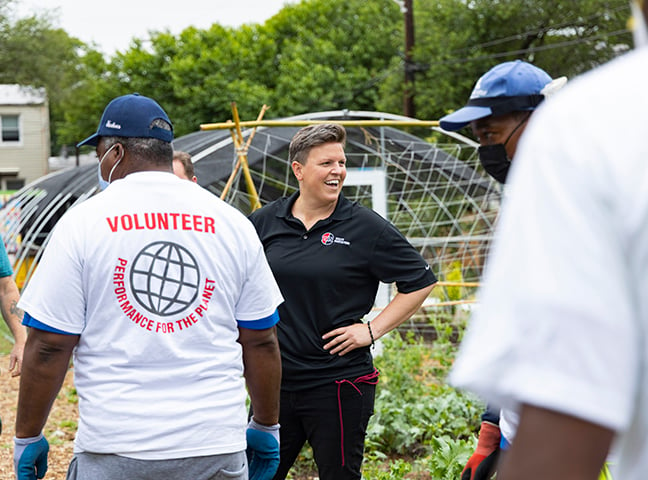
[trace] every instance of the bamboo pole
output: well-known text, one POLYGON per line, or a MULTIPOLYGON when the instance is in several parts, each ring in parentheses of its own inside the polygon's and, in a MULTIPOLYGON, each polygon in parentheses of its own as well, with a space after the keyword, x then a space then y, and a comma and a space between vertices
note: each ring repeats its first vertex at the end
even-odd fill
POLYGON ((477 301, 474 299, 469 299, 467 300, 446 301, 437 303, 431 303, 423 305, 421 308, 425 309, 426 308, 437 308, 441 307, 452 306, 475 303, 477 301))
MULTIPOLYGON (((244 145, 244 139, 241 127, 241 123, 237 107, 235 102, 231 102, 232 111, 234 122, 229 121, 224 123, 230 130, 234 144, 235 149, 237 156, 237 163, 231 174, 226 186, 221 195, 221 199, 224 199, 230 189, 239 166, 242 168, 244 177, 249 195, 251 199, 251 206, 252 212, 260 207, 259 196, 250 173, 249 166, 247 160, 247 152, 251 139, 244 145)), ((267 106, 263 105, 260 116, 267 110, 267 106)))
MULTIPOLYGON (((230 133, 232 137, 233 143, 237 152, 237 161, 223 190, 220 197, 222 201, 224 200, 232 185, 235 177, 241 165, 241 158, 238 154, 239 148, 241 148, 235 133, 235 125, 231 121, 225 122, 225 123, 230 125, 230 133)), ((243 148, 246 155, 252 140, 256 132, 256 127, 255 127, 248 138, 247 142, 243 148)), ((269 107, 264 104, 257 118, 257 121, 261 121, 265 113, 269 107)), ((258 202, 258 194, 257 196, 257 204, 258 202)))
POLYGON ((238 140, 242 142, 243 137, 242 134, 241 123, 237 107, 236 102, 231 102, 231 106, 234 124, 235 129, 238 140))
POLYGON ((264 103, 256 121, 240 121, 236 102, 231 103, 234 122, 230 120, 225 122, 204 124, 199 125, 201 130, 208 130, 229 129, 231 134, 237 156, 237 161, 220 196, 223 201, 226 197, 241 166, 251 201, 252 212, 261 207, 259 197, 251 177, 247 156, 249 146, 259 126, 272 127, 283 127, 296 126, 301 127, 316 124, 335 123, 344 126, 395 126, 404 127, 408 126, 425 127, 439 127, 439 121, 400 120, 344 120, 340 121, 328 120, 263 120, 264 115, 268 108, 264 103), (245 145, 243 145, 243 139, 242 128, 254 128, 245 145))
POLYGON ((479 287, 481 283, 477 282, 458 282, 442 281, 438 281, 435 285, 435 286, 446 287, 479 287))
MULTIPOLYGON (((241 164, 240 157, 237 157, 237 161, 220 196, 221 200, 225 200, 226 196, 230 189, 232 185, 236 175, 237 174, 241 164)), ((237 145, 238 141, 233 128, 231 128, 230 132, 235 150, 236 152, 238 148, 237 145)))
MULTIPOLYGON (((246 152, 247 152, 251 143, 251 142, 255 135, 256 131, 257 131, 255 126, 246 142, 245 148, 246 152)), ((265 104, 264 104, 261 109, 256 121, 261 122, 263 117, 265 113, 268 109, 269 107, 265 104)))
MULTIPOLYGON (((260 120, 255 121, 244 121, 238 123, 238 128, 263 127, 301 127, 316 124, 324 124, 333 123, 345 126, 365 127, 378 126, 419 127, 435 127, 439 126, 439 121, 407 120, 402 121, 396 120, 299 120, 260 120)), ((228 129, 232 128, 231 122, 223 122, 219 123, 209 123, 200 125, 200 130, 209 130, 228 129)))

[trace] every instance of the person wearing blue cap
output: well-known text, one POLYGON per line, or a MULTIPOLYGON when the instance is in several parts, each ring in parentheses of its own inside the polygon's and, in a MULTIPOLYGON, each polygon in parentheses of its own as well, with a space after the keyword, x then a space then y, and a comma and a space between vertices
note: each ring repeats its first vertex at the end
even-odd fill
POLYGON ((511 163, 519 140, 533 111, 539 106, 546 96, 562 86, 567 81, 564 77, 554 80, 543 70, 527 62, 517 60, 502 63, 494 67, 479 78, 466 105, 460 109, 440 119, 440 126, 447 131, 455 131, 469 125, 480 143, 479 154, 480 161, 486 172, 501 183, 505 183, 511 163))
POLYGON ((133 94, 114 98, 104 110, 97 132, 78 144, 95 146, 98 159, 98 180, 104 190, 69 211, 58 221, 37 270, 26 288, 18 306, 26 311, 23 323, 31 328, 25 348, 16 422, 14 461, 17 480, 43 478, 47 469, 48 443, 42 432, 74 352, 74 382, 79 396, 79 423, 67 480, 190 478, 194 480, 240 479, 270 480, 279 464, 279 395, 281 363, 276 333, 277 307, 283 301, 254 228, 244 215, 202 188, 173 174, 172 124, 161 106, 149 97, 133 94), (255 414, 247 420, 246 385, 255 414))
MULTIPOLYGON (((498 64, 478 79, 466 106, 440 119, 440 125, 444 130, 455 131, 469 125, 480 144, 478 151, 480 162, 487 173, 500 183, 505 183, 511 163, 517 149, 518 142, 527 125, 530 116, 546 97, 561 87, 567 81, 564 77, 554 80, 543 70, 527 62, 517 60, 498 64)), ((506 446, 512 440, 517 423, 517 417, 513 412, 505 411, 500 412, 500 408, 489 405, 483 415, 476 449, 467 462, 462 472, 462 480, 485 480, 491 478, 494 472, 501 445, 506 446)))
POLYGON ((536 112, 520 144, 479 293, 479 304, 464 336, 448 381, 456 387, 469 390, 520 415, 514 441, 498 468, 497 479, 554 480, 596 479, 610 453, 615 480, 644 480, 648 471, 648 151, 645 133, 648 122, 646 79, 648 72, 648 1, 632 1, 635 49, 575 79, 536 112))

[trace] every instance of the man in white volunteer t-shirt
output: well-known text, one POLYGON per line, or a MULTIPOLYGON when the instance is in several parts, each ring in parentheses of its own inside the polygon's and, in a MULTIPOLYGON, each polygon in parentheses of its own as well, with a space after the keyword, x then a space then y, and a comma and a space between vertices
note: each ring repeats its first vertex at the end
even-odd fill
POLYGON ((79 424, 67 479, 151 478, 248 479, 248 457, 250 478, 270 479, 279 462, 278 403, 281 372, 275 325, 278 321, 277 306, 283 301, 253 227, 242 214, 192 182, 183 181, 172 173, 172 125, 163 109, 151 98, 133 94, 115 98, 105 109, 96 133, 79 144, 96 146, 99 182, 106 190, 68 211, 58 222, 39 265, 20 302, 30 332, 25 351, 17 414, 14 460, 18 480, 43 476, 47 468, 48 443, 42 432, 74 352, 74 379, 79 398, 79 424), (247 422, 246 384, 254 416, 247 422))

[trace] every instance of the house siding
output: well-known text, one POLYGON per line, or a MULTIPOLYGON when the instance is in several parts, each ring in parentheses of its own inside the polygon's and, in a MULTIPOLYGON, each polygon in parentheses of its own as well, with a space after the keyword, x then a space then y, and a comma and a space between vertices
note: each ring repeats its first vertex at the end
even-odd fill
POLYGON ((0 177, 12 178, 2 175, 14 169, 18 171, 17 178, 24 179, 26 185, 48 173, 48 160, 50 152, 49 110, 47 101, 44 97, 39 104, 27 103, 20 104, 20 98, 14 102, 6 99, 0 106, 0 115, 19 115, 20 141, 16 143, 0 141, 0 177))

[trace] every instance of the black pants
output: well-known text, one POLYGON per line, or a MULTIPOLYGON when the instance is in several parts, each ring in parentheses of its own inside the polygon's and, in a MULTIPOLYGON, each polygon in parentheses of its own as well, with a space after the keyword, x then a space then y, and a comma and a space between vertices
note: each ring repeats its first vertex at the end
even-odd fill
POLYGON ((312 389, 296 392, 281 392, 280 423, 280 466, 273 480, 283 480, 299 454, 306 441, 311 445, 318 470, 320 480, 352 480, 361 479, 361 466, 363 458, 365 436, 368 422, 373 413, 376 384, 343 382, 339 385, 335 383, 312 389), (340 404, 342 415, 342 426, 340 420, 340 404))

